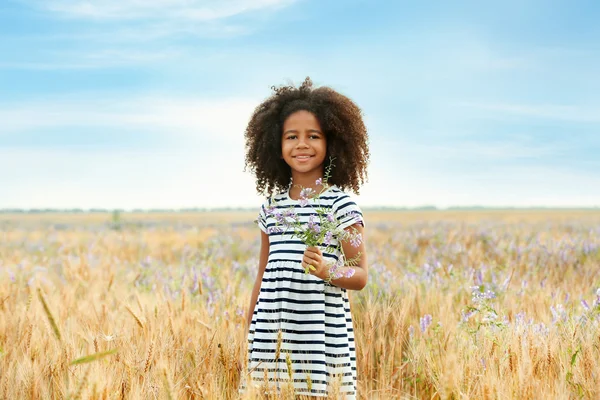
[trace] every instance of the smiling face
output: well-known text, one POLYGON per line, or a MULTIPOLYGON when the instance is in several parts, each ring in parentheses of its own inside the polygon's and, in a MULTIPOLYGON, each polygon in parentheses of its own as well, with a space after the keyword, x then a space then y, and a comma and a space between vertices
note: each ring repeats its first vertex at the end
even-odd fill
POLYGON ((294 181, 310 179, 315 179, 322 177, 327 148, 327 143, 325 135, 322 131, 320 124, 315 115, 308 111, 301 110, 291 114, 284 122, 281 145, 282 157, 291 168, 294 181))

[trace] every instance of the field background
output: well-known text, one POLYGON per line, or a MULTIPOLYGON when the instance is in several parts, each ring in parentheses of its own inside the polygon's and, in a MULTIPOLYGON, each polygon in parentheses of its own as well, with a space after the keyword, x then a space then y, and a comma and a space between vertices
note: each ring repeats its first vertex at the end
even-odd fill
MULTIPOLYGON (((59 398, 135 399, 162 398, 237 398, 237 386, 245 371, 245 322, 248 303, 257 268, 258 232, 250 212, 205 213, 69 214, 0 214, 0 398, 16 399, 59 398)), ((367 248, 370 268, 369 284, 362 292, 350 292, 357 344, 359 398, 458 398, 545 398, 600 398, 600 210, 460 210, 456 211, 365 211, 367 248)), ((283 397, 290 396, 282 382, 283 397)))

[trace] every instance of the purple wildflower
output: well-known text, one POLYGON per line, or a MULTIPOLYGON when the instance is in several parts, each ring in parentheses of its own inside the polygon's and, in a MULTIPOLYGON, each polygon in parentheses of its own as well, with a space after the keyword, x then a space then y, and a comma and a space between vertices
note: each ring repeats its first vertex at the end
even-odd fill
POLYGON ((344 263, 343 258, 339 257, 336 261, 336 262, 331 265, 329 269, 329 275, 331 276, 332 280, 340 278, 342 275, 341 268, 343 267, 344 263))
POLYGON ((315 183, 317 186, 323 185, 322 184, 322 178, 320 178, 316 180, 315 183))
POLYGON ((332 223, 336 221, 335 220, 333 213, 330 212, 326 214, 327 221, 332 223))
POLYGON ((267 233, 270 234, 282 233, 283 231, 282 227, 278 226, 267 227, 267 233))
POLYGON ((362 237, 360 233, 356 233, 350 237, 350 243, 354 248, 359 247, 362 242, 362 237))
POLYGON ((283 214, 284 218, 290 218, 295 221, 299 220, 298 219, 298 216, 292 208, 284 210, 283 214))
POLYGON ((315 220, 313 216, 310 216, 309 219, 308 226, 308 230, 318 234, 319 232, 320 234, 321 229, 319 225, 315 220))
POLYGON ((422 333, 424 333, 431 324, 432 322, 432 316, 429 314, 427 314, 420 318, 420 328, 422 333))
POLYGON ((408 329, 409 337, 412 339, 414 335, 414 327, 411 325, 408 329))
POLYGON ((462 322, 467 322, 470 318, 472 316, 476 313, 475 312, 474 310, 471 310, 466 313, 462 312, 462 322))
POLYGON ((307 199, 314 195, 315 193, 315 191, 311 188, 303 188, 300 193, 300 198, 303 199, 307 199))
POLYGON ((480 269, 476 271, 475 281, 476 285, 480 286, 483 285, 483 277, 481 269, 480 269))
POLYGON ((276 219, 277 223, 282 225, 286 223, 285 217, 281 211, 278 211, 273 213, 274 218, 276 219))
POLYGON ((333 232, 329 231, 328 230, 325 234, 324 238, 324 242, 326 245, 330 245, 333 238, 333 232))
POLYGON ((355 273, 355 269, 353 268, 348 268, 344 275, 347 278, 351 278, 355 273))
POLYGON ((590 307, 586 300, 581 300, 581 303, 585 310, 588 311, 590 310, 590 307))
POLYGON ((192 271, 193 271, 192 286, 190 289, 190 291, 192 294, 196 293, 199 289, 199 282, 198 275, 195 268, 193 268, 192 271))
POLYGON ((273 205, 270 205, 265 208, 265 214, 268 216, 273 215, 275 213, 276 209, 277 208, 273 205))

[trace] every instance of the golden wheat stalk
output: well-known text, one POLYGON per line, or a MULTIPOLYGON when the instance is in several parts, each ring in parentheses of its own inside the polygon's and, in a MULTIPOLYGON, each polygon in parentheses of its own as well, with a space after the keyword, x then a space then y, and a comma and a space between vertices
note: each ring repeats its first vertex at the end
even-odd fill
POLYGON ((126 305, 125 307, 128 312, 130 313, 137 323, 140 328, 144 329, 144 325, 142 321, 141 320, 130 307, 126 305))
POLYGON ((162 374, 163 382, 167 396, 168 400, 173 400, 176 398, 173 394, 172 387, 166 368, 162 367, 162 374))
POLYGON ((50 310, 46 301, 40 288, 37 289, 38 295, 38 296, 43 306, 44 310, 51 325, 55 335, 59 341, 60 342, 62 342, 62 339, 60 331, 56 322, 50 310))
POLYGON ((96 353, 89 355, 74 360, 69 364, 72 365, 87 363, 95 361, 107 356, 110 355, 117 353, 118 349, 112 349, 107 351, 96 353))
POLYGON ((150 342, 149 348, 145 363, 144 372, 144 373, 148 372, 149 369, 151 364, 153 354, 154 346, 153 342, 150 342))
POLYGON ((88 381, 88 378, 91 367, 91 364, 86 370, 86 371, 79 384, 73 396, 68 398, 71 399, 71 398, 75 400, 81 398, 81 396, 86 385, 88 381))

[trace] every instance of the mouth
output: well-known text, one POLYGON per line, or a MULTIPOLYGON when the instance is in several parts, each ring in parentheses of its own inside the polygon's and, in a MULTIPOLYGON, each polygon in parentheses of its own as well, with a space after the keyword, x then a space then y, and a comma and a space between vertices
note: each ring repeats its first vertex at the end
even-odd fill
POLYGON ((296 156, 292 156, 292 158, 294 158, 300 161, 308 160, 309 159, 315 156, 307 155, 298 155, 296 156))

